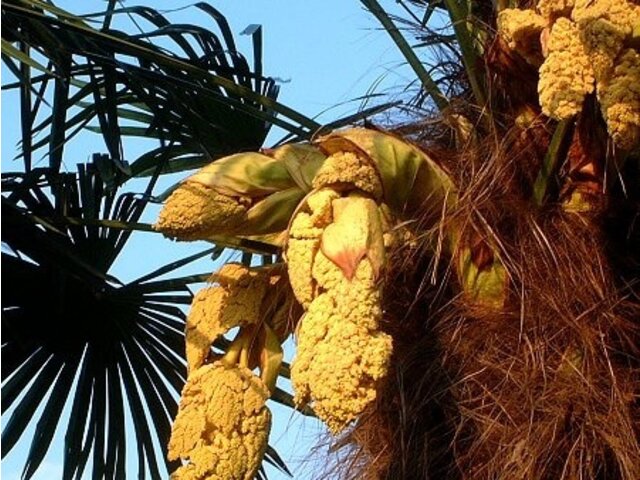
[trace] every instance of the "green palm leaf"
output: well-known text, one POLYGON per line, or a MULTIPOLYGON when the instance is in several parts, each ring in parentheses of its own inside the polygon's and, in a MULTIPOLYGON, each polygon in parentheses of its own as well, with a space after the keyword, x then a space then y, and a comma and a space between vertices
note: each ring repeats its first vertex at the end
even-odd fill
POLYGON ((121 181, 132 175, 150 174, 149 160, 158 161, 158 154, 130 160, 124 156, 122 139, 128 135, 160 138, 163 148, 172 145, 162 171, 178 171, 195 168, 214 159, 235 152, 260 148, 272 124, 303 137, 309 137, 321 125, 276 101, 279 89, 274 80, 262 75, 260 29, 254 31, 254 71, 236 48, 228 24, 222 15, 211 6, 201 3, 194 5, 211 19, 208 26, 172 24, 161 14, 147 6, 110 10, 82 18, 74 16, 45 2, 13 0, 2 4, 3 24, 3 57, 11 64, 22 63, 24 72, 14 67, 26 103, 23 130, 23 154, 30 165, 34 151, 47 147, 50 165, 57 170, 60 166, 65 142, 87 125, 96 121, 111 158, 120 163, 127 161, 132 165, 121 181), (111 18, 125 15, 152 28, 134 35, 108 27, 95 29, 88 21, 98 17, 111 18), (53 82, 53 107, 50 116, 35 124, 42 102, 34 102, 28 92, 42 90, 41 97, 53 82), (26 53, 34 51, 50 59, 53 66, 49 69, 42 67, 39 76, 30 76, 31 70, 39 65, 26 53), (135 124, 134 130, 124 128, 123 119, 135 124), (221 33, 221 38, 212 32, 212 23, 221 33), (32 142, 37 133, 41 139, 32 142), (18 48, 9 43, 17 41, 18 48))

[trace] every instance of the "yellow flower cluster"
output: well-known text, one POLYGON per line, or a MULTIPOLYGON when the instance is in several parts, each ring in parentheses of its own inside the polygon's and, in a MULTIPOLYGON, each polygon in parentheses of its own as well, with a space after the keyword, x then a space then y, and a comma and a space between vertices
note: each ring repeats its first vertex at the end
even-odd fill
MULTIPOLYGON (((637 53, 632 41, 633 32, 640 24, 640 5, 633 0, 539 0, 537 7, 539 14, 531 10, 505 9, 499 14, 498 27, 501 34, 513 48, 528 60, 532 58, 531 53, 536 46, 533 33, 541 31, 542 49, 546 57, 541 67, 538 89, 540 104, 545 115, 561 120, 569 119, 581 111, 585 96, 597 90, 599 100, 607 96, 603 91, 631 81, 634 70, 630 65, 630 51, 637 53), (548 37, 540 28, 549 29, 548 37)), ((637 94, 631 91, 623 100, 611 100, 617 104, 624 103, 624 107, 614 108, 611 114, 607 114, 607 108, 601 104, 609 132, 616 144, 623 148, 633 148, 638 145, 636 117, 633 101, 637 104, 637 94)), ((612 94, 619 99, 621 94, 612 94)))
MULTIPOLYGON (((391 338, 386 334, 368 327, 376 323, 376 317, 363 317, 365 311, 378 309, 375 292, 368 298, 359 297, 369 306, 361 306, 355 293, 350 291, 348 296, 341 297, 329 290, 315 298, 300 325, 298 332, 297 356, 293 364, 291 373, 296 403, 301 405, 313 399, 314 410, 334 434, 339 432, 360 414, 370 402, 376 399, 377 382, 386 375, 392 348, 391 338)), ((361 263, 353 283, 366 283, 371 280, 367 276, 371 269, 366 260, 361 263)), ((366 290, 372 290, 360 285, 360 295, 366 290)), ((348 291, 348 285, 342 285, 341 292, 348 291)))
POLYGON ((546 18, 551 19, 555 17, 569 14, 574 6, 574 0, 539 0, 537 4, 537 10, 546 18))
POLYGON ((630 149, 640 144, 640 55, 636 50, 626 49, 621 55, 612 75, 600 85, 598 93, 602 111, 608 125, 609 131, 615 143, 626 149, 630 149))
POLYGON ((497 19, 497 23, 498 29, 510 48, 519 52, 523 58, 533 65, 538 66, 542 60, 542 56, 540 50, 539 37, 546 25, 546 20, 531 10, 507 9, 500 12, 497 19))
POLYGON ((545 114, 554 118, 563 119, 570 118, 581 111, 584 97, 593 91, 594 85, 594 80, 589 58, 586 54, 580 40, 577 26, 567 18, 559 18, 552 27, 548 43, 548 56, 540 68, 540 74, 538 87, 539 101, 545 114))
POLYGON ((205 361, 214 340, 234 327, 255 323, 261 318, 261 309, 263 301, 270 283, 270 273, 265 270, 250 269, 244 265, 230 263, 223 266, 217 273, 212 276, 211 280, 216 281, 219 285, 202 289, 195 296, 189 313, 187 317, 185 334, 187 363, 190 372, 199 368, 205 361))
POLYGON ((225 231, 230 231, 246 221, 250 201, 240 196, 230 196, 219 193, 212 188, 197 182, 187 180, 176 189, 168 198, 159 216, 154 228, 166 236, 188 241, 202 239, 219 233, 223 224, 225 231))
POLYGON ((577 0, 575 7, 572 12, 572 18, 579 27, 581 39, 592 64, 595 77, 598 82, 605 80, 612 71, 618 55, 622 49, 626 39, 631 35, 634 23, 640 22, 640 6, 632 3, 627 0, 607 0, 603 1, 577 0))
POLYGON ((187 464, 177 469, 170 477, 175 480, 252 480, 260 465, 266 448, 271 422, 271 415, 265 403, 270 394, 263 382, 248 369, 240 366, 229 366, 221 361, 201 367, 191 374, 183 390, 178 414, 174 423, 168 449, 169 460, 183 459, 188 460, 187 464))
POLYGON ((289 277, 294 293, 306 310, 297 331, 297 355, 292 366, 291 377, 297 405, 311 401, 316 413, 335 434, 355 419, 376 396, 377 385, 387 372, 392 349, 391 336, 379 331, 379 323, 382 316, 381 295, 378 279, 384 260, 384 245, 381 214, 378 206, 371 196, 381 192, 376 171, 350 153, 329 157, 334 160, 313 183, 318 189, 307 197, 306 208, 297 213, 290 226, 287 253, 289 277))
POLYGON ((346 185, 350 188, 356 188, 368 193, 374 198, 379 199, 382 195, 382 185, 377 170, 363 157, 351 152, 339 152, 328 157, 322 166, 317 172, 312 184, 314 188, 331 185, 346 185))

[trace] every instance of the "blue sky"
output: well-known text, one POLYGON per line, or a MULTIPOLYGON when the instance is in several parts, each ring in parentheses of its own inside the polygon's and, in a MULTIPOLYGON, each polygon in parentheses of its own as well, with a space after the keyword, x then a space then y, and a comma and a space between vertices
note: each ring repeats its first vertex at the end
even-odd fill
MULTIPOLYGON (((399 92, 413 77, 385 32, 380 31, 374 17, 364 11, 357 0, 261 0, 211 0, 212 4, 226 16, 236 37, 239 50, 251 59, 251 39, 240 34, 249 24, 261 24, 263 28, 264 51, 263 60, 265 74, 282 79, 280 102, 324 122, 358 110, 363 104, 355 99, 372 91, 383 93, 399 92)), ((326 460, 324 448, 312 453, 313 447, 326 439, 326 432, 318 421, 306 419, 288 409, 272 405, 274 412, 271 442, 289 465, 297 479, 312 478, 326 460)), ((172 260, 203 250, 207 245, 201 242, 184 244, 171 242, 155 234, 135 233, 111 273, 123 281, 131 280, 172 260)), ((20 167, 10 161, 16 154, 16 143, 20 135, 16 115, 18 110, 17 95, 11 92, 2 92, 2 170, 7 171, 20 167)), ((97 135, 88 132, 82 134, 67 147, 65 156, 67 169, 79 162, 87 161, 92 153, 107 151, 97 135)), ((18 479, 30 444, 31 427, 2 463, 2 477, 6 480, 18 479)), ((41 468, 34 478, 44 480, 59 478, 62 471, 62 447, 64 432, 58 429, 54 444, 41 468)), ((214 28, 194 7, 166 14, 174 22, 197 23, 209 28, 214 28)), ((100 10, 106 2, 94 0, 81 2, 68 0, 55 3, 74 12, 100 10)), ((125 145, 125 156, 131 160, 148 148, 147 142, 129 139, 125 145)), ((159 10, 174 9, 194 2, 175 1, 146 1, 148 5, 159 10)), ((200 273, 213 269, 217 266, 205 260, 180 273, 200 273)), ((156 194, 179 179, 180 175, 162 180, 156 194)), ((157 208, 149 208, 142 221, 152 223, 157 213, 157 208)), ((281 133, 274 129, 269 136, 266 146, 280 137, 281 133)), ((394 1, 382 1, 382 5, 394 11, 397 7, 394 1)), ((269 479, 286 478, 269 468, 269 479)), ((10 81, 10 75, 2 68, 3 83, 10 81)), ((143 186, 132 182, 129 188, 138 192, 143 186)), ((135 465, 130 465, 128 476, 135 477, 135 465)), ((291 356, 293 346, 287 345, 287 354, 291 356)), ((142 3, 128 1, 126 6, 142 3)), ((231 259, 229 251, 224 258, 231 259)))

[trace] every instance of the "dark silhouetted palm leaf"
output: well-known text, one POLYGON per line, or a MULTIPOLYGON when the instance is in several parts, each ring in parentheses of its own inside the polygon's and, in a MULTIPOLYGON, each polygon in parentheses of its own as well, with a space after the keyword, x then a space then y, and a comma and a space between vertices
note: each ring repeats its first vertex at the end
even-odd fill
POLYGON ((3 38, 3 55, 7 64, 22 81, 14 85, 20 89, 25 100, 22 130, 24 159, 31 165, 31 156, 40 149, 48 147, 50 165, 56 169, 61 165, 64 142, 97 119, 94 130, 102 134, 111 158, 119 163, 130 160, 130 166, 123 168, 124 177, 150 174, 162 156, 169 156, 162 171, 178 171, 195 168, 223 155, 261 147, 272 123, 303 137, 311 135, 321 125, 277 102, 278 88, 273 79, 262 76, 260 29, 253 31, 255 55, 253 69, 238 51, 226 20, 216 9, 204 3, 194 5, 203 16, 210 19, 209 26, 171 24, 163 15, 148 7, 130 7, 79 18, 43 2, 13 0, 2 4, 3 38), (123 158, 122 139, 125 135, 159 139, 161 144, 135 159, 123 158), (125 15, 151 28, 134 35, 110 28, 111 19, 125 15), (35 122, 48 90, 53 98, 51 115, 35 122), (34 50, 50 60, 47 66, 39 65, 35 56, 27 56, 34 50), (103 29, 94 28, 91 24, 98 17, 104 18, 103 29), (213 26, 219 27, 221 38, 211 31, 213 26))
MULTIPOLYGON (((126 285, 107 274, 129 232, 120 228, 136 221, 142 200, 129 194, 117 195, 106 188, 94 164, 79 166, 78 174, 51 173, 48 169, 36 169, 25 175, 6 176, 3 187, 7 195, 2 198, 3 242, 11 251, 2 254, 3 278, 2 410, 14 408, 2 435, 3 455, 10 450, 21 436, 40 405, 44 405, 38 421, 25 466, 25 476, 30 477, 37 469, 48 450, 65 404, 72 405, 65 431, 64 478, 79 477, 91 457, 94 478, 122 478, 125 470, 125 444, 132 441, 137 447, 139 477, 161 478, 171 422, 177 411, 177 398, 185 381, 184 342, 184 314, 180 306, 191 302, 192 296, 187 284, 205 280, 208 274, 166 279, 167 274, 203 256, 222 253, 218 246, 170 264, 126 285), (125 419, 127 409, 132 419, 136 438, 125 438, 125 419), (154 442, 162 446, 163 452, 157 451, 154 442)), ((283 469, 275 452, 268 458, 283 469)))
POLYGON ((2 253, 3 281, 2 409, 14 408, 2 435, 3 455, 13 447, 41 404, 45 406, 38 420, 25 467, 25 476, 30 477, 41 463, 49 447, 65 404, 71 402, 71 410, 65 430, 64 478, 79 477, 91 455, 94 477, 122 477, 125 466, 125 409, 129 407, 134 424, 140 476, 160 477, 164 454, 157 452, 153 442, 156 437, 162 447, 167 443, 171 419, 177 410, 176 398, 186 378, 183 357, 183 314, 178 305, 190 303, 191 295, 184 280, 159 285, 154 274, 143 281, 124 285, 107 273, 123 244, 127 231, 94 225, 68 225, 64 216, 90 221, 102 218, 125 223, 136 217, 141 201, 130 195, 117 196, 107 190, 93 165, 81 166, 78 174, 51 174, 46 170, 34 170, 21 178, 5 182, 6 197, 2 197, 3 241, 13 253, 2 253))

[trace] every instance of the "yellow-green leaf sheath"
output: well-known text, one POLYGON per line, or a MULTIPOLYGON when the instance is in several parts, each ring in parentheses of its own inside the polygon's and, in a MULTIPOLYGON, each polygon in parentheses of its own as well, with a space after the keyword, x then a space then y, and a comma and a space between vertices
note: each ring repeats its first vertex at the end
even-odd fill
POLYGON ((265 235, 284 231, 289 223, 292 214, 310 188, 310 180, 324 159, 324 154, 312 146, 287 146, 270 151, 272 156, 254 152, 237 154, 217 160, 201 169, 183 182, 166 201, 155 228, 168 236, 183 240, 206 240, 217 235, 232 234, 246 236, 265 235))

